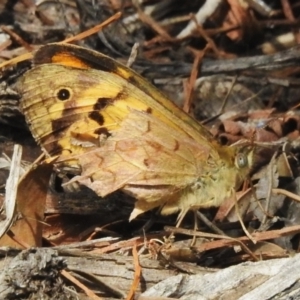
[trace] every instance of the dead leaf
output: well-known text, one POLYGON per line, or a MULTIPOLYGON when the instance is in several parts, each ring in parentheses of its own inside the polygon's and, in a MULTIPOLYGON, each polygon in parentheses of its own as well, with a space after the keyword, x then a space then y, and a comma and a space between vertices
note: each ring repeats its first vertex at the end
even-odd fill
POLYGON ((17 220, 10 230, 14 236, 13 241, 7 234, 0 239, 0 246, 9 246, 18 248, 26 246, 29 247, 40 247, 42 244, 42 233, 45 203, 50 176, 52 172, 53 166, 49 164, 42 164, 31 170, 22 178, 18 185, 17 198, 17 213, 21 215, 21 219, 17 220))

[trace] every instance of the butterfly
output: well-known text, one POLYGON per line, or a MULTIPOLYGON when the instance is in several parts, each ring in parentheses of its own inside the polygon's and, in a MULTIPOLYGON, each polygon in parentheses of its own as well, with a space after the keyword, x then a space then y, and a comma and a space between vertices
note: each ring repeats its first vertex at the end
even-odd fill
POLYGON ((205 128, 168 99, 150 83, 134 71, 111 58, 95 51, 69 44, 48 44, 38 49, 33 58, 34 67, 25 73, 18 83, 18 89, 22 97, 21 107, 33 136, 49 157, 58 155, 57 163, 67 164, 80 168, 80 174, 71 180, 87 186, 103 197, 117 190, 122 190, 136 199, 135 207, 129 219, 154 208, 160 208, 161 214, 170 214, 178 212, 181 219, 190 210, 196 210, 202 207, 219 206, 243 181, 251 168, 254 148, 245 145, 227 146, 220 145, 205 128))

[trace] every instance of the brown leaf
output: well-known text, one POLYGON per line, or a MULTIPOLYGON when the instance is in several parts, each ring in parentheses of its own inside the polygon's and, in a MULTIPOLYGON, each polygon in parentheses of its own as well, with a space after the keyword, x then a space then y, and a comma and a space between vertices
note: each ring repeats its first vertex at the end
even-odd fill
POLYGON ((42 233, 44 214, 44 210, 47 193, 49 179, 52 172, 53 166, 48 164, 43 164, 29 171, 19 182, 17 196, 17 211, 22 217, 21 219, 17 220, 10 230, 10 234, 4 235, 0 240, 0 246, 8 246, 20 248, 25 246, 30 247, 38 247, 42 245, 42 233), (13 240, 9 237, 9 236, 13 236, 13 240))

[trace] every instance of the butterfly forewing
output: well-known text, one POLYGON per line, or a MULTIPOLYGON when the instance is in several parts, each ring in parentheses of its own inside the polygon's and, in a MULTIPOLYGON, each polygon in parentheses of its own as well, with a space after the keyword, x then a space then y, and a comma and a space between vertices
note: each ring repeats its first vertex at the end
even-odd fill
MULTIPOLYGON (((199 124, 183 112, 145 80, 133 71, 118 63, 114 60, 97 52, 70 45, 51 44, 40 48, 36 53, 34 61, 37 66, 28 72, 21 83, 23 96, 22 107, 29 124, 31 124, 32 132, 51 156, 59 148, 66 148, 71 135, 84 132, 98 138, 98 133, 109 135, 111 130, 117 128, 128 112, 132 108, 143 111, 151 111, 155 115, 175 129, 184 131, 196 141, 200 142, 211 137, 204 127, 199 124), (70 66, 70 61, 77 62, 79 56, 85 64, 70 66), (60 136, 52 142, 51 133, 59 131, 60 136), (58 146, 53 144, 64 135, 64 141, 58 146), (63 98, 64 92, 69 93, 68 97, 63 98), (42 125, 47 123, 47 129, 42 125)), ((78 151, 83 150, 78 148, 69 151, 78 151)))

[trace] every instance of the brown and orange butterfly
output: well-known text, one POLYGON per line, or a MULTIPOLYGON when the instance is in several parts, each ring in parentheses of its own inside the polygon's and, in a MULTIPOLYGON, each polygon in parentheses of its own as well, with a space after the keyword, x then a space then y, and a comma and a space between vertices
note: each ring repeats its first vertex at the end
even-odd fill
POLYGON ((22 109, 34 137, 49 156, 59 155, 58 163, 68 164, 80 167, 81 175, 71 179, 87 186, 103 197, 120 189, 136 198, 136 203, 130 219, 135 218, 138 214, 160 206, 162 214, 170 214, 180 211, 183 217, 188 210, 195 210, 201 207, 219 206, 246 177, 252 162, 252 149, 245 146, 221 146, 205 128, 181 110, 148 82, 135 72, 111 58, 97 52, 76 46, 64 44, 50 44, 40 48, 34 55, 34 67, 23 76, 19 83, 19 90, 22 96, 22 109))

